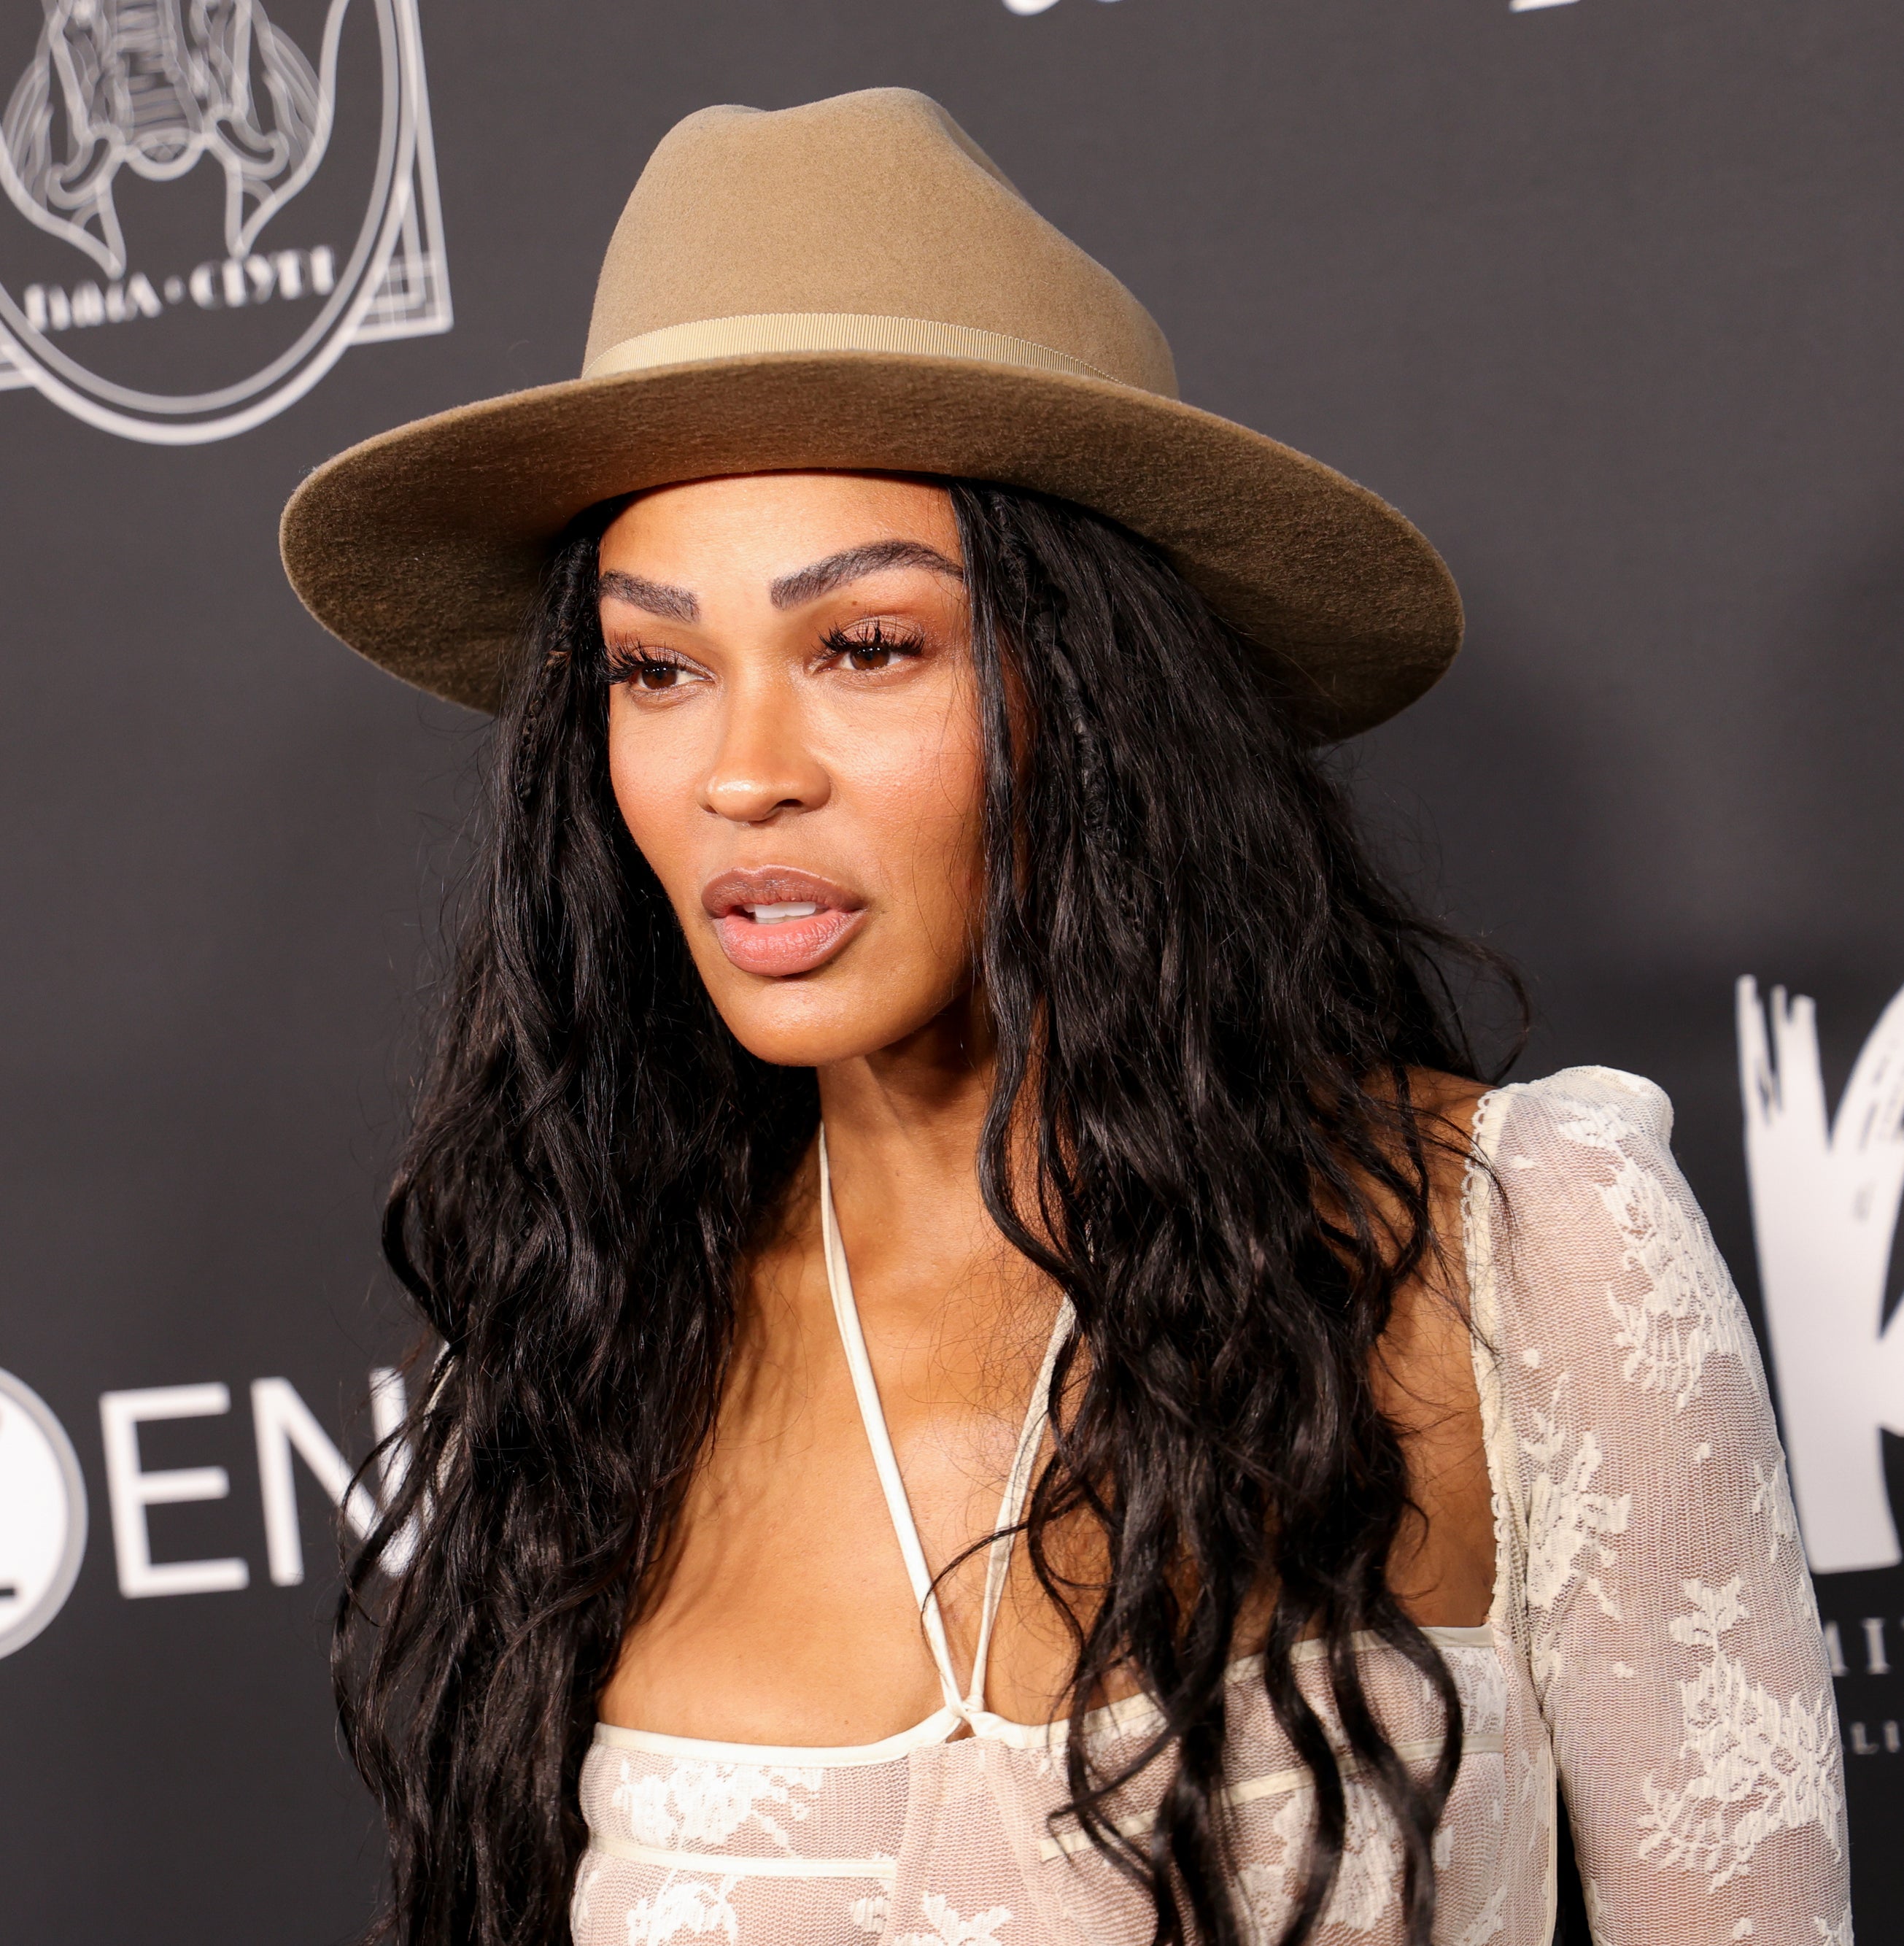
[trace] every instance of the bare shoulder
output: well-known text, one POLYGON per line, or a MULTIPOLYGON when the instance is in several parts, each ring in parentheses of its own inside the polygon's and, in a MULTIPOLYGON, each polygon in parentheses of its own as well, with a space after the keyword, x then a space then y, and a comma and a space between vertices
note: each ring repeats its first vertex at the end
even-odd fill
POLYGON ((1488 1089, 1470 1078, 1417 1069, 1408 1075, 1409 1102, 1417 1110, 1428 1182, 1430 1239, 1413 1274, 1399 1284, 1372 1373, 1379 1404, 1405 1443, 1418 1519, 1408 1524, 1389 1565, 1390 1586, 1418 1622, 1470 1626, 1486 1618, 1491 1599, 1495 1568, 1492 1506, 1468 1311, 1461 1202, 1475 1117, 1488 1089))
MULTIPOLYGON (((1412 1114, 1406 1130, 1391 1121, 1382 1141, 1393 1150, 1392 1160, 1412 1176, 1415 1164, 1403 1155, 1404 1144, 1418 1142, 1428 1196, 1431 1248, 1460 1253, 1461 1199, 1480 1104, 1489 1091, 1483 1083, 1470 1078, 1424 1068, 1410 1068, 1406 1074, 1407 1106, 1412 1114)), ((1398 1246, 1415 1237, 1414 1223, 1386 1188, 1374 1181, 1365 1181, 1364 1188, 1375 1209, 1387 1219, 1398 1246)), ((1395 1108, 1398 1091, 1384 1076, 1368 1083, 1371 1092, 1395 1108)))
POLYGON ((1407 1072, 1411 1104, 1430 1119, 1430 1128, 1427 1132, 1443 1137, 1458 1149, 1463 1163, 1472 1138, 1475 1118, 1483 1099, 1491 1090, 1487 1085, 1469 1077, 1418 1067, 1407 1072))
POLYGON ((1477 1114, 1489 1089, 1470 1077, 1417 1067, 1407 1072, 1408 1095, 1427 1179, 1430 1234, 1418 1270, 1397 1292, 1397 1310, 1412 1313, 1428 1301, 1434 1309, 1455 1311, 1465 1330, 1465 1282, 1462 1204, 1477 1114))

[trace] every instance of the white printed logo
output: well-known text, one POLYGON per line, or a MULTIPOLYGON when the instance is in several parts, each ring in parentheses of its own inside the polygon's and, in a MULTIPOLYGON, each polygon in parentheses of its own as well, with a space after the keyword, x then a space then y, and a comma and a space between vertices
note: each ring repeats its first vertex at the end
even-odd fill
POLYGON ((0 1370, 0 1657, 25 1647, 52 1621, 72 1591, 84 1555, 88 1524, 87 1499, 75 1450, 59 1421, 39 1396, 14 1376, 0 1370))
POLYGON ((255 0, 0 0, 0 78, 17 73, 0 128, 0 387, 30 385, 88 424, 150 443, 195 444, 249 430, 303 396, 352 344, 446 329, 452 321, 415 0, 272 0, 270 14, 255 0))
POLYGON ((1835 1117, 1828 1117, 1813 1001, 1773 989, 1767 1011, 1749 976, 1737 984, 1737 1020, 1748 1178, 1765 1312, 1798 1509, 1810 1566, 1818 1574, 1890 1568, 1904 1558, 1885 1484, 1881 1432, 1904 1433, 1904 1327, 1885 1323, 1887 1274, 1904 1188, 1904 992, 1888 1005, 1857 1059, 1835 1117))

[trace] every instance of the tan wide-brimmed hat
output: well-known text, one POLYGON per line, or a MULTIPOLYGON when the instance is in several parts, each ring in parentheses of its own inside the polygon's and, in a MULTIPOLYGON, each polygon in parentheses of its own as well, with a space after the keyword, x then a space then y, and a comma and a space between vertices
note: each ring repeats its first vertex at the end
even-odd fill
POLYGON ((372 661, 437 695, 490 709, 554 542, 576 516, 598 502, 662 483, 765 470, 849 469, 969 477, 1030 488, 1098 510, 1155 543, 1234 625, 1288 666, 1310 725, 1325 737, 1366 728, 1410 703, 1440 676, 1459 646, 1462 614, 1451 576, 1424 536, 1382 500, 1322 465, 1254 431, 1179 401, 1169 347, 1150 315, 1114 276, 1039 217, 943 108, 915 91, 878 88, 777 112, 712 107, 678 123, 653 153, 615 230, 600 274, 581 378, 461 406, 372 438, 327 462, 298 487, 282 520, 282 558, 297 593, 322 624, 372 661))

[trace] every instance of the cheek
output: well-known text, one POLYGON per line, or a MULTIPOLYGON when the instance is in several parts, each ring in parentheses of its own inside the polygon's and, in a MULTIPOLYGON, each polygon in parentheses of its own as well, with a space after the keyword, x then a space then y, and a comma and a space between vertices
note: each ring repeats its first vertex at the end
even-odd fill
POLYGON ((689 846, 696 829, 694 754, 680 747, 680 740, 640 737, 611 712, 607 751, 611 787, 621 815, 632 840, 676 902, 695 870, 689 846))
POLYGON ((862 773, 860 797, 866 808, 866 826, 884 857, 890 888, 910 921, 921 928, 936 956, 964 958, 977 919, 983 876, 983 761, 976 727, 956 710, 930 734, 892 755, 879 774, 862 773))

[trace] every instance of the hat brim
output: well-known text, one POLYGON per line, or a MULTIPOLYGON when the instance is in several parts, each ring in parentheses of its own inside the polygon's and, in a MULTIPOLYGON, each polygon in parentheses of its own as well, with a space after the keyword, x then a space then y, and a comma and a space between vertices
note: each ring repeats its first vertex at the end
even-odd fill
POLYGON ((1461 606, 1449 572, 1415 527, 1377 496, 1313 459, 1231 422, 1152 393, 1106 381, 906 354, 777 353, 712 360, 551 385, 452 409, 375 437, 332 459, 299 484, 282 517, 281 550, 292 585, 317 620, 354 650, 414 685, 475 709, 492 711, 555 541, 576 516, 601 501, 667 483, 756 471, 849 469, 968 477, 1028 488, 1102 512, 1156 545, 1225 617, 1293 673, 1298 706, 1316 736, 1338 738, 1371 727, 1412 703, 1444 672, 1461 641, 1461 606))

